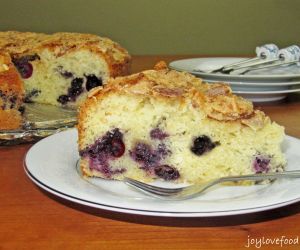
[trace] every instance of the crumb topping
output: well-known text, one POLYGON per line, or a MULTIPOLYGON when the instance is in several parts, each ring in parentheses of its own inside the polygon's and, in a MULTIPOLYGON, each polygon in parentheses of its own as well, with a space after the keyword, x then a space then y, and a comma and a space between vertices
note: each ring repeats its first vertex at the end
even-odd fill
POLYGON ((123 77, 111 78, 103 88, 96 89, 91 93, 89 93, 89 97, 95 96, 100 98, 102 94, 112 91, 123 91, 128 93, 139 94, 149 96, 158 96, 166 99, 178 99, 191 100, 194 108, 201 109, 209 118, 221 121, 238 121, 245 125, 254 129, 262 127, 266 121, 264 113, 255 111, 251 102, 243 98, 233 94, 230 87, 226 84, 222 83, 209 84, 204 82, 200 79, 186 72, 180 72, 166 68, 162 62, 159 62, 159 64, 155 66, 156 70, 148 70, 128 76, 123 77))
POLYGON ((52 34, 48 34, 28 32, 7 31, 5 32, 0 32, 0 51, 4 51, 14 55, 20 55, 37 52, 43 48, 47 48, 55 53, 59 57, 76 49, 85 48, 94 52, 105 55, 107 59, 117 66, 130 61, 130 56, 126 50, 117 43, 107 38, 100 37, 92 34, 74 33, 61 32, 52 34))

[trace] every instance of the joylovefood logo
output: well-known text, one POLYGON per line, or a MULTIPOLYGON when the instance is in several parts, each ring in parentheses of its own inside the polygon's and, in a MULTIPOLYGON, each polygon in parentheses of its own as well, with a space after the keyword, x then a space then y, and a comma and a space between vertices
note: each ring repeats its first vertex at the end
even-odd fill
POLYGON ((254 238, 249 235, 248 236, 247 241, 245 245, 246 248, 252 248, 250 247, 256 248, 260 248, 265 245, 276 245, 282 247, 284 250, 286 246, 292 245, 299 245, 299 236, 291 237, 284 236, 272 238, 264 237, 260 237, 254 238))

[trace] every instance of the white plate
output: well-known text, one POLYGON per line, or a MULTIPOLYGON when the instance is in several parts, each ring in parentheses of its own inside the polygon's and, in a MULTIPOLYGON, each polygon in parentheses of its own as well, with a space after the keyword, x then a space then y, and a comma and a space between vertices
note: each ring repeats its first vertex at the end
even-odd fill
MULTIPOLYGON (((281 82, 254 82, 246 81, 248 82, 236 81, 232 81, 233 80, 224 82, 234 86, 243 86, 260 88, 261 87, 266 87, 270 88, 281 87, 283 86, 284 88, 293 86, 298 85, 300 86, 300 81, 281 82)), ((214 83, 219 82, 221 81, 210 80, 206 80, 203 82, 214 83)))
MULTIPOLYGON (((231 81, 226 81, 225 83, 230 85, 233 90, 237 90, 254 91, 271 91, 284 90, 295 89, 300 88, 300 83, 299 81, 293 82, 279 82, 275 83, 265 82, 243 82, 237 81, 239 82, 231 81)), ((205 82, 210 83, 217 83, 221 81, 209 80, 204 80, 205 82)))
MULTIPOLYGON (((201 196, 193 199, 182 201, 164 201, 149 197, 132 189, 125 184, 119 181, 105 180, 97 178, 83 179, 76 168, 76 163, 79 157, 77 150, 77 131, 73 129, 53 135, 42 140, 32 146, 27 154, 24 162, 25 170, 27 174, 33 182, 43 189, 64 199, 88 206, 113 211, 134 214, 159 216, 182 217, 199 217, 220 216, 242 214, 267 210, 283 206, 294 203, 300 200, 300 179, 284 179, 276 181, 273 184, 265 185, 225 187, 215 187, 201 196)), ((300 146, 300 140, 292 137, 287 136, 284 144, 285 150, 288 160, 288 169, 291 170, 299 169, 299 155, 298 150, 300 146)))
POLYGON ((237 95, 239 95, 256 103, 262 103, 279 101, 284 99, 288 96, 286 95, 290 93, 300 92, 300 88, 295 89, 279 90, 270 91, 264 90, 259 91, 255 90, 255 91, 249 89, 237 88, 233 88, 233 93, 237 95))
POLYGON ((225 74, 217 73, 203 73, 196 70, 210 70, 215 69, 227 64, 244 60, 247 58, 217 57, 213 57, 211 58, 199 58, 185 59, 174 61, 169 64, 170 68, 181 71, 185 71, 193 74, 207 80, 232 81, 249 81, 274 82, 296 80, 300 80, 300 67, 295 66, 293 67, 282 67, 279 69, 267 70, 263 70, 250 72, 244 75, 225 74))
POLYGON ((235 90, 237 91, 233 91, 233 93, 238 94, 249 94, 262 95, 266 95, 271 94, 269 95, 276 94, 284 94, 291 93, 300 92, 300 88, 298 88, 296 89, 281 90, 273 91, 244 91, 240 90, 242 91, 235 90))

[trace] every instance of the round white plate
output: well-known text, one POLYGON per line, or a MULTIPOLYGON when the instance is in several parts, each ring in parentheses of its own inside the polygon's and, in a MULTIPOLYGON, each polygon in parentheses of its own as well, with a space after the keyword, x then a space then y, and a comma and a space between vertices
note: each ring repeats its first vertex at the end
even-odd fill
POLYGON ((257 91, 255 88, 255 91, 247 89, 246 90, 242 88, 233 88, 232 92, 237 95, 239 95, 243 97, 252 101, 252 102, 261 103, 271 102, 278 101, 282 100, 287 97, 287 94, 291 93, 300 92, 300 88, 295 89, 279 90, 269 91, 265 90, 257 91))
POLYGON ((233 93, 238 94, 249 94, 264 95, 271 94, 269 95, 274 94, 284 94, 291 93, 300 92, 300 88, 298 88, 296 89, 281 90, 275 91, 241 91, 243 90, 239 91, 237 90, 233 91, 233 93))
MULTIPOLYGON (((300 88, 300 81, 292 82, 278 82, 274 83, 268 82, 244 82, 236 81, 238 82, 232 81, 226 81, 225 83, 230 85, 232 89, 243 89, 246 91, 251 91, 249 90, 256 91, 268 91, 285 90, 300 88)), ((204 82, 211 83, 218 83, 221 81, 211 80, 204 80, 204 82)))
MULTIPOLYGON (((298 85, 300 85, 300 81, 279 82, 254 82, 246 81, 248 82, 236 81, 232 81, 233 80, 224 82, 234 86, 256 87, 257 88, 264 87, 273 88, 277 87, 281 87, 283 86, 284 88, 293 86, 298 85)), ((205 80, 204 82, 213 83, 217 83, 221 81, 209 80, 205 80)))
MULTIPOLYGON (((27 174, 33 182, 43 189, 64 199, 88 206, 113 211, 134 214, 145 215, 179 217, 199 217, 220 216, 242 214, 267 210, 288 205, 296 202, 300 200, 300 179, 282 179, 268 185, 240 186, 226 186, 213 188, 199 197, 182 201, 164 201, 149 197, 139 192, 132 189, 121 181, 105 180, 98 178, 83 179, 76 167, 79 156, 77 150, 77 131, 73 129, 53 135, 42 140, 32 146, 25 157, 24 166, 27 174)), ((294 170, 299 169, 299 162, 300 158, 299 154, 300 140, 292 137, 287 136, 284 144, 285 150, 288 160, 288 170, 294 170)))
POLYGON ((293 80, 300 80, 300 67, 295 66, 287 67, 282 67, 278 69, 268 70, 258 70, 248 73, 244 75, 226 74, 218 73, 205 73, 196 70, 212 70, 228 64, 241 61, 247 58, 217 57, 213 57, 211 58, 199 58, 185 59, 174 61, 169 64, 169 67, 176 70, 189 72, 206 80, 232 81, 249 81, 272 82, 286 81, 293 80))

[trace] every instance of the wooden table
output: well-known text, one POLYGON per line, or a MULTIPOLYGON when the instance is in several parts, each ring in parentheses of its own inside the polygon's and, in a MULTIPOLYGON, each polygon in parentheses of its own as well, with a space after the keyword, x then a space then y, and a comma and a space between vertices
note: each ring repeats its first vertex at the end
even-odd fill
MULTIPOLYGON (((190 249, 247 249, 248 237, 257 239, 268 238, 291 238, 300 237, 300 203, 269 211, 237 216, 206 218, 163 218, 124 214, 86 207, 56 197, 42 190, 32 183, 25 174, 23 168, 23 159, 31 144, 6 147, 0 147, 0 249, 129 249, 190 249)), ((284 103, 269 105, 261 107, 272 119, 285 126, 287 134, 300 138, 300 96, 292 95, 284 103)), ((156 61, 163 59, 168 62, 175 59, 183 58, 185 56, 135 56, 133 64, 134 72, 152 67, 156 61)), ((300 238, 297 245, 264 245, 260 249, 300 249, 300 238)), ((249 249, 257 249, 252 244, 249 249)))

